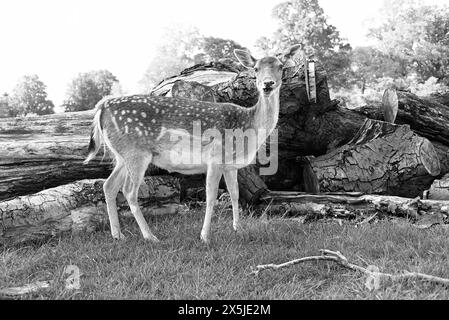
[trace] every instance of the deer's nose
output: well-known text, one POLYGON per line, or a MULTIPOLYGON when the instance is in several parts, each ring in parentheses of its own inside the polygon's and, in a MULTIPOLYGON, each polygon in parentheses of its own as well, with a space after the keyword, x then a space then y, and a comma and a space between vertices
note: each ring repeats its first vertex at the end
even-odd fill
POLYGON ((274 86, 275 82, 271 80, 267 80, 269 81, 264 81, 264 84, 265 88, 272 88, 274 86))

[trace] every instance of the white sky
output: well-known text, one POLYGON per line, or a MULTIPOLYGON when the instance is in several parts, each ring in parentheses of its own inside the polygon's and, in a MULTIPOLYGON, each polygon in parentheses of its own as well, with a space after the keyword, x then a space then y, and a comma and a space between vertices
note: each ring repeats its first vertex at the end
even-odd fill
MULTIPOLYGON (((202 34, 232 39, 251 49, 256 39, 263 35, 270 36, 276 27, 276 23, 271 17, 271 9, 282 0, 117 0, 0 0, 0 7, 0 93, 10 92, 22 75, 36 73, 46 85, 49 98, 59 106, 64 98, 69 81, 79 73, 100 69, 107 69, 117 76, 124 89, 131 93, 139 91, 138 83, 152 58, 154 48, 163 27, 172 23, 183 23, 197 26, 202 34)), ((335 25, 353 46, 366 44, 364 20, 375 17, 384 0, 319 0, 329 18, 329 22, 335 25)), ((425 2, 437 4, 449 4, 449 0, 426 0, 425 2)))

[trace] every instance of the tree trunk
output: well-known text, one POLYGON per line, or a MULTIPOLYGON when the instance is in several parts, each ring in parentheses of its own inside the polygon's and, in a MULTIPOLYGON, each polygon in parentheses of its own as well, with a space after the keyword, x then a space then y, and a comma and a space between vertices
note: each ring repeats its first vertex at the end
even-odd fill
POLYGON ((0 200, 10 199, 19 196, 37 192, 45 189, 88 178, 93 179, 107 177, 110 172, 110 160, 101 161, 102 153, 88 165, 82 164, 87 155, 87 146, 89 142, 90 130, 94 112, 83 112, 56 114, 48 116, 0 119, 0 200))
POLYGON ((242 204, 247 205, 252 205, 258 203, 260 199, 268 190, 267 186, 263 180, 258 174, 258 170, 259 169, 252 165, 239 170, 238 172, 239 192, 242 204))
POLYGON ((433 181, 435 182, 431 185, 430 189, 424 192, 424 199, 435 200, 442 200, 449 201, 449 175, 446 175, 440 179, 433 181))
MULTIPOLYGON (((49 188, 83 179, 104 178, 110 174, 111 166, 108 156, 102 163, 102 153, 87 166, 81 164, 87 154, 87 148, 93 111, 44 116, 10 119, 0 119, 0 200, 36 192, 49 188)), ((307 100, 305 81, 302 66, 294 66, 285 69, 283 86, 281 90, 281 106, 278 130, 279 170, 275 176, 261 177, 270 189, 305 191, 303 172, 304 168, 296 163, 299 156, 321 156, 346 144, 351 140, 365 122, 366 118, 383 119, 379 104, 352 110, 340 107, 336 101, 330 101, 325 72, 317 65, 317 87, 318 103, 311 106, 307 100)), ((153 94, 170 95, 173 84, 178 80, 195 81, 212 88, 214 99, 220 102, 233 102, 246 106, 252 106, 257 100, 257 91, 254 84, 254 73, 250 71, 239 72, 237 66, 221 64, 212 64, 205 66, 197 66, 185 71, 179 76, 168 79, 155 88, 153 94)), ((440 159, 441 174, 449 173, 449 107, 408 93, 398 91, 399 107, 396 124, 409 124, 414 132, 430 140, 434 146, 440 159)))
POLYGON ((372 195, 366 195, 354 193, 340 193, 315 195, 302 193, 286 192, 271 192, 261 199, 266 203, 258 207, 258 212, 270 212, 270 215, 294 217, 297 216, 305 216, 312 220, 326 218, 336 218, 353 219, 362 216, 369 217, 376 214, 385 216, 406 217, 418 221, 427 216, 437 217, 441 222, 449 216, 449 207, 447 201, 424 200, 388 196, 372 195), (267 204, 269 204, 269 210, 267 210, 267 204))
POLYGON ((413 133, 407 125, 400 126, 374 120, 367 120, 353 140, 346 145, 318 158, 311 158, 310 167, 305 169, 305 181, 314 181, 306 192, 362 192, 368 194, 394 195, 412 198, 419 196, 431 185, 436 176, 440 174, 440 166, 438 156, 433 146, 428 140, 413 133))
MULTIPOLYGON (((20 243, 32 240, 40 240, 69 231, 73 233, 80 232, 91 232, 101 227, 106 227, 108 220, 103 191, 103 180, 85 180, 49 189, 33 195, 23 196, 7 201, 0 202, 0 244, 8 245, 20 243)), ((139 203, 144 214, 163 214, 176 213, 178 209, 180 192, 178 179, 168 176, 147 177, 140 189, 139 196, 139 203)), ((122 216, 131 216, 124 196, 120 194, 117 201, 119 212, 122 216)))

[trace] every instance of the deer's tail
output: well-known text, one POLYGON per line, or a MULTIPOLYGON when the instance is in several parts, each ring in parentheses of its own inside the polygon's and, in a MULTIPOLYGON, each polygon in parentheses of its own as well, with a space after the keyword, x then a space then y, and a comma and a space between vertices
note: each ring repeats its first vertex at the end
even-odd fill
POLYGON ((103 142, 103 136, 101 120, 102 113, 104 109, 104 105, 105 99, 104 99, 97 103, 96 108, 96 112, 94 117, 88 150, 88 155, 86 159, 82 164, 87 164, 96 156, 100 149, 103 142))

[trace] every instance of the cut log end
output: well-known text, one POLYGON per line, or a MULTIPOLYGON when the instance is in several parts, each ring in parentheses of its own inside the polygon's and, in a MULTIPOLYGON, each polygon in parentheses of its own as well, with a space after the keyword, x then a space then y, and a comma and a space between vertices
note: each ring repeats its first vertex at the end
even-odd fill
POLYGON ((389 123, 394 124, 397 116, 399 103, 398 102, 398 96, 396 90, 392 89, 387 89, 384 93, 382 101, 382 111, 384 118, 385 121, 389 123))
POLYGON ((304 168, 304 177, 307 188, 306 192, 361 192, 369 194, 378 194, 411 197, 420 196, 431 184, 436 176, 440 174, 440 163, 438 155, 430 141, 413 133, 409 126, 401 126, 374 120, 367 120, 351 142, 323 156, 311 159, 309 165, 304 168))
POLYGON ((438 176, 439 175, 441 171, 440 162, 436 151, 433 145, 430 141, 426 140, 423 140, 423 142, 420 148, 419 152, 421 160, 423 167, 427 170, 428 174, 434 177, 438 176))

